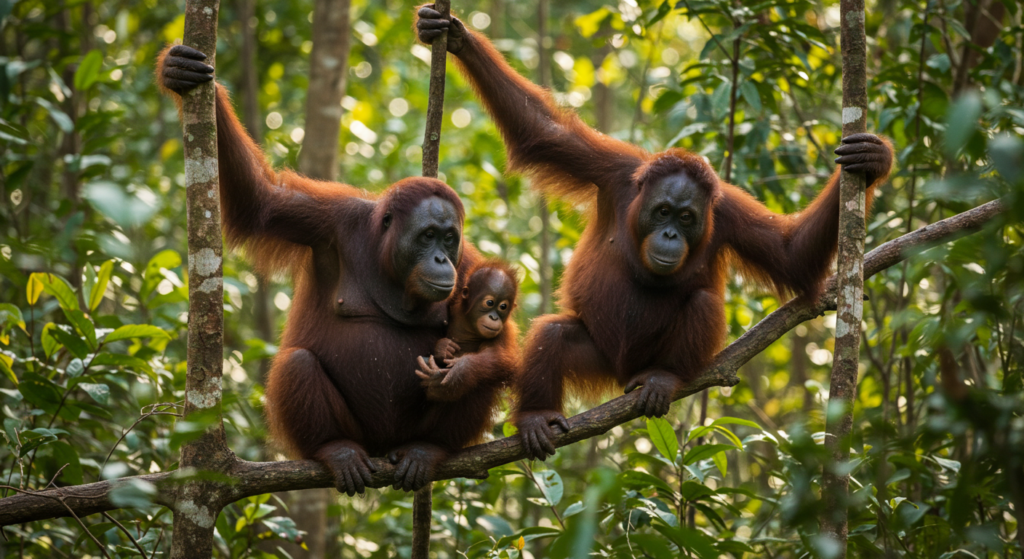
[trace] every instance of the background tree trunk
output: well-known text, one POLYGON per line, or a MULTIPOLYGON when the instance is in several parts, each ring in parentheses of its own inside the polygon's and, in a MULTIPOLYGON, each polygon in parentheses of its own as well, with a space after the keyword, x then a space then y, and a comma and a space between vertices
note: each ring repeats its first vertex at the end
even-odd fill
POLYGON ((310 62, 310 72, 305 123, 305 134, 298 162, 299 171, 310 177, 323 180, 335 180, 338 173, 337 165, 338 141, 342 108, 340 103, 345 90, 350 44, 350 0, 315 0, 313 16, 313 43, 310 62))
MULTIPOLYGON (((553 286, 552 269, 550 261, 551 246, 550 211, 546 198, 541 194, 538 208, 541 221, 541 232, 539 270, 539 283, 541 299, 539 312, 543 315, 552 311, 552 294, 553 286)), ((547 0, 538 0, 537 7, 537 19, 538 83, 541 87, 550 88, 551 84, 549 57, 546 44, 548 40, 547 32, 548 6, 547 0)))
MULTIPOLYGON (((340 124, 342 113, 341 100, 344 96, 350 48, 350 0, 316 0, 313 13, 313 43, 310 60, 310 71, 305 120, 305 133, 298 161, 299 172, 318 180, 336 180, 338 176, 338 152, 340 124)), ((328 531, 327 510, 335 495, 334 489, 311 489, 277 495, 288 505, 289 514, 299 529, 307 532, 304 538, 308 551, 295 544, 287 543, 280 546, 292 556, 319 559, 325 557, 328 531)))
MULTIPOLYGON (((864 175, 844 172, 840 179, 840 204, 837 317, 834 362, 830 380, 829 404, 826 413, 826 428, 825 445, 830 455, 823 472, 822 493, 825 509, 821 517, 820 532, 824 539, 820 544, 828 547, 837 546, 836 554, 826 554, 837 559, 846 558, 848 531, 848 511, 849 473, 838 473, 850 459, 850 436, 853 420, 853 404, 857 388, 863 307, 864 255, 866 200, 864 175)), ((865 132, 867 105, 866 80, 866 44, 864 24, 864 0, 841 0, 841 37, 843 92, 843 136, 865 132)))
MULTIPOLYGON (((237 8, 238 16, 242 23, 241 82, 239 89, 241 94, 244 124, 249 134, 258 144, 262 144, 263 136, 263 129, 258 100, 259 82, 257 74, 256 59, 257 44, 256 35, 256 0, 237 0, 237 8)), ((270 288, 271 284, 270 279, 258 274, 254 309, 255 329, 260 339, 268 343, 273 343, 276 339, 274 328, 273 308, 271 304, 270 288)), ((265 385, 270 362, 267 358, 260 362, 259 371, 260 382, 265 385)))

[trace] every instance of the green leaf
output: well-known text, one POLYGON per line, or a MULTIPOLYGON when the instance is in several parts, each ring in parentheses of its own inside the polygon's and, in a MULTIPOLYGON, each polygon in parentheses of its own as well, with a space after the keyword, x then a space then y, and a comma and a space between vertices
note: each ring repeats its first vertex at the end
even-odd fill
POLYGON ((512 421, 506 421, 502 426, 503 436, 507 438, 512 436, 519 432, 518 430, 512 421))
POLYGON ((575 18, 574 23, 579 30, 580 34, 585 38, 590 38, 600 29, 601 25, 604 21, 611 13, 608 8, 603 7, 595 11, 575 18))
POLYGON ((40 274, 33 273, 30 277, 26 285, 26 294, 28 305, 34 305, 43 291, 43 286, 38 277, 40 274))
POLYGON ((89 295, 88 302, 88 307, 90 311, 94 311, 102 301, 104 295, 108 284, 111 278, 114 264, 113 260, 108 260, 101 265, 98 272, 95 285, 89 295))
POLYGON ((26 326, 23 316, 19 308, 12 304, 6 303, 0 303, 0 329, 4 329, 17 326, 27 333, 26 326))
POLYGON ((19 383, 16 375, 13 371, 13 358, 5 352, 0 351, 0 371, 17 387, 19 383))
POLYGON ((142 199, 135 193, 126 193, 123 187, 113 182, 106 180, 99 180, 87 184, 84 189, 84 196, 98 212, 109 218, 119 225, 126 228, 136 227, 148 222, 159 208, 159 199, 142 199))
POLYGON ((84 365, 81 359, 76 358, 71 360, 65 370, 65 374, 72 378, 80 376, 84 371, 84 365))
POLYGON ((23 145, 29 142, 28 132, 22 127, 16 124, 0 119, 0 139, 11 142, 23 145))
POLYGON ((732 424, 747 426, 759 430, 763 429, 756 423, 749 420, 732 417, 723 417, 713 421, 711 425, 714 426, 732 424))
POLYGON ((740 93, 750 106, 754 112, 762 112, 762 105, 759 93, 755 84, 751 81, 747 80, 742 83, 740 87, 740 93))
POLYGON ((534 472, 534 478, 537 482, 545 498, 550 506, 556 506, 560 501, 563 495, 564 489, 563 483, 561 478, 557 472, 553 470, 547 470, 540 472, 534 472))
POLYGON ((167 332, 160 328, 152 325, 140 324, 130 325, 121 326, 106 336, 104 343, 136 338, 147 337, 170 339, 171 337, 167 332))
POLYGON ((67 310, 79 310, 77 298, 74 291, 68 282, 63 278, 54 274, 37 272, 32 274, 29 279, 28 291, 29 295, 29 303, 33 305, 38 298, 41 285, 41 290, 56 298, 62 309, 67 310))
POLYGON ((21 426, 21 421, 13 418, 5 418, 3 423, 4 427, 4 432, 8 440, 8 444, 13 447, 20 445, 20 440, 17 434, 21 426))
POLYGON ((92 322, 82 311, 76 309, 74 310, 64 310, 64 313, 76 330, 88 344, 90 350, 95 350, 97 346, 97 341, 95 328, 92 322))
POLYGON ((569 505, 562 514, 563 520, 584 511, 585 507, 581 500, 569 505))
POLYGON ((101 52, 95 49, 85 55, 79 65, 74 77, 74 88, 79 91, 84 91, 90 88, 98 79, 103 60, 101 52))
POLYGON ((734 450, 736 446, 723 444, 706 444, 693 447, 690 451, 687 452, 683 460, 684 464, 689 465, 711 457, 720 452, 727 450, 734 450))
POLYGON ((627 470, 620 475, 624 486, 636 489, 645 489, 651 487, 658 489, 659 493, 664 493, 668 495, 674 494, 674 490, 663 480, 646 472, 635 470, 627 470))
POLYGON ((76 357, 84 360, 90 352, 90 349, 85 341, 76 334, 70 326, 58 325, 54 328, 48 331, 54 337, 76 357))
POLYGON ((107 404, 110 392, 109 386, 103 384, 81 383, 77 385, 83 390, 94 400, 101 405, 105 405, 107 404))
POLYGON ((73 485, 78 485, 83 483, 83 475, 82 468, 79 456, 75 449, 68 442, 57 440, 50 446, 58 468, 63 467, 60 478, 62 484, 73 485))
POLYGON ((41 341, 46 358, 50 358, 62 345, 56 338, 53 332, 58 329, 57 325, 53 323, 49 323, 44 326, 41 335, 41 341))
POLYGON ((713 456, 713 460, 715 464, 723 478, 726 476, 727 468, 727 458, 725 452, 719 452, 713 456))
POLYGON ((648 418, 647 423, 648 435, 650 436, 653 443, 660 453, 671 462, 675 463, 678 451, 678 441, 674 430, 669 422, 663 418, 648 418))
POLYGON ((18 389, 22 394, 27 402, 50 413, 54 413, 61 401, 62 389, 51 381, 36 373, 28 372, 23 375, 19 384, 18 389))
POLYGON ((947 126, 944 145, 947 155, 953 157, 965 146, 972 135, 976 132, 982 109, 982 101, 980 95, 976 92, 972 90, 963 93, 949 109, 947 116, 947 126))

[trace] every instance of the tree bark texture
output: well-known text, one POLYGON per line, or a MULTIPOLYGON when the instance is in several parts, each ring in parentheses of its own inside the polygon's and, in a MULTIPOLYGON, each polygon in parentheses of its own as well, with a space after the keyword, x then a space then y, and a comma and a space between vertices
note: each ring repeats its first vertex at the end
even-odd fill
MULTIPOLYGON (((422 154, 422 174, 426 177, 438 177, 438 171, 440 135, 442 126, 447 56, 447 32, 434 40, 431 46, 431 63, 428 104, 422 154)), ((435 3, 435 9, 446 18, 450 18, 450 0, 442 0, 435 3)))
MULTIPOLYGON (((223 309, 222 250, 214 84, 210 82, 196 88, 183 96, 183 126, 187 205, 189 303, 185 419, 206 424, 206 430, 199 438, 183 444, 179 466, 186 471, 224 471, 234 457, 226 445, 221 415, 223 348, 223 309)), ((177 487, 173 507, 174 513, 171 558, 176 559, 203 558, 212 556, 214 523, 220 508, 214 500, 210 481, 185 481, 177 487)), ((219 0, 188 0, 186 6, 184 44, 208 54, 208 64, 215 65, 219 0)))
MULTIPOLYGON (((836 339, 826 420, 825 446, 830 456, 823 473, 822 494, 825 509, 820 520, 820 534, 838 545, 836 559, 846 558, 848 533, 848 495, 849 475, 844 471, 851 451, 849 438, 853 420, 853 403, 856 397, 863 308, 864 254, 866 199, 866 180, 864 175, 844 172, 840 176, 840 207, 836 339)), ((865 132, 867 107, 866 78, 866 43, 864 23, 864 0, 841 0, 841 43, 843 78, 843 137, 865 132)))
MULTIPOLYGON (((158 490, 154 503, 173 507, 175 480, 182 472, 173 471, 14 495, 0 501, 0 526, 68 516, 64 503, 81 516, 118 509, 109 499, 110 491, 124 484, 140 481, 154 484, 158 490)), ((836 276, 828 281, 825 293, 816 301, 792 300, 770 314, 716 356, 715 361, 675 395, 675 399, 686 397, 712 386, 733 386, 739 381, 733 372, 797 325, 836 307, 836 276)), ((328 471, 318 463, 310 460, 257 463, 234 459, 225 470, 235 483, 217 486, 213 496, 220 507, 246 497, 269 492, 334 487, 334 480, 328 471)), ((968 211, 932 224, 886 243, 871 251, 864 259, 864 276, 869 277, 935 245, 952 241, 976 231, 1008 208, 1001 200, 995 200, 968 211)), ((435 473, 434 481, 463 477, 482 478, 489 469, 524 459, 526 454, 517 435, 464 449, 444 462, 435 473)), ((556 435, 555 444, 559 447, 597 436, 637 417, 635 409, 638 393, 631 393, 614 399, 569 419, 571 431, 556 435)), ((370 487, 388 487, 393 485, 395 466, 385 459, 373 459, 377 469, 370 487)))
MULTIPOLYGON (((422 173, 424 177, 438 178, 440 136, 442 127, 447 57, 447 32, 434 40, 431 46, 431 63, 427 111, 422 154, 422 173)), ((432 516, 432 496, 433 482, 428 482, 425 486, 414 493, 411 559, 428 559, 432 516)), ((444 17, 450 19, 450 0, 438 0, 434 7, 444 17)))
MULTIPOLYGON (((539 283, 541 299, 539 313, 546 314, 551 312, 552 306, 553 276, 550 260, 551 247, 550 210, 546 198, 541 193, 539 204, 539 214, 541 221, 540 260, 539 261, 539 283)), ((549 57, 546 46, 547 38, 548 6, 547 0, 538 0, 537 6, 538 58, 538 69, 539 79, 538 84, 545 88, 550 88, 550 68, 549 57)))
POLYGON ((310 177, 323 180, 336 180, 338 173, 338 140, 342 113, 341 100, 344 95, 350 46, 350 0, 315 0, 313 15, 313 45, 311 53, 310 72, 305 121, 305 134, 298 162, 298 172, 310 177))

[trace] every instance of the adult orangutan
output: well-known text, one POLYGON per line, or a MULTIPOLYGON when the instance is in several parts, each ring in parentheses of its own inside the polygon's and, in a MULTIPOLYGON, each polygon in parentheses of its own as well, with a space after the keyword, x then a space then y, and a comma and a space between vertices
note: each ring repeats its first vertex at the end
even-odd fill
MULTIPOLYGON (((506 143, 511 169, 529 174, 543 193, 593 202, 589 222, 566 270, 560 290, 562 314, 542 316, 533 323, 524 346, 524 364, 516 382, 516 421, 530 455, 541 459, 554 452, 551 425, 568 428, 562 412, 565 382, 588 391, 613 385, 641 391, 638 404, 644 416, 661 416, 668 412, 674 393, 710 362, 725 340, 724 291, 730 260, 748 277, 779 292, 811 297, 819 293, 837 248, 839 203, 838 170, 815 201, 799 215, 776 215, 740 188, 724 183, 702 157, 677 148, 654 154, 590 129, 573 112, 559 110, 548 93, 517 74, 482 35, 468 30, 457 18, 447 21, 429 5, 419 9, 418 37, 427 44, 447 29, 449 51, 495 121, 506 143)), ((868 133, 843 138, 836 162, 849 171, 866 173, 869 201, 875 187, 889 176, 893 151, 885 141, 868 133)))
MULTIPOLYGON (((374 468, 368 457, 389 455, 398 462, 394 486, 412 491, 429 482, 434 468, 446 455, 470 442, 490 419, 494 395, 469 391, 444 402, 429 401, 414 371, 417 356, 428 355, 446 334, 448 302, 459 277, 481 260, 475 249, 463 240, 463 205, 451 187, 433 178, 406 178, 377 195, 343 184, 310 180, 291 171, 275 172, 236 118, 226 90, 218 84, 216 102, 221 202, 228 243, 244 247, 263 272, 291 268, 294 276, 293 303, 266 389, 267 417, 273 433, 297 455, 322 461, 333 473, 338 490, 351 495, 364 490, 374 468)), ((161 54, 158 71, 159 83, 176 98, 212 78, 213 68, 203 63, 204 53, 177 45, 161 54)))

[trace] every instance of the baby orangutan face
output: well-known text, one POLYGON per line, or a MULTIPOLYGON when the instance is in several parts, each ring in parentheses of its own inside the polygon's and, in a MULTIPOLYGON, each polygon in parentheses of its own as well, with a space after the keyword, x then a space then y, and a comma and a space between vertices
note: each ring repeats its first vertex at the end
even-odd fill
POLYGON ((502 331, 514 303, 505 296, 486 293, 478 302, 472 313, 476 316, 475 327, 476 332, 481 338, 492 339, 498 336, 502 331))
POLYGON ((473 331, 483 339, 492 339, 500 335, 515 303, 516 287, 513 279, 508 277, 505 273, 496 270, 492 273, 472 278, 471 282, 463 291, 463 296, 473 303, 468 314, 472 321, 473 331))

